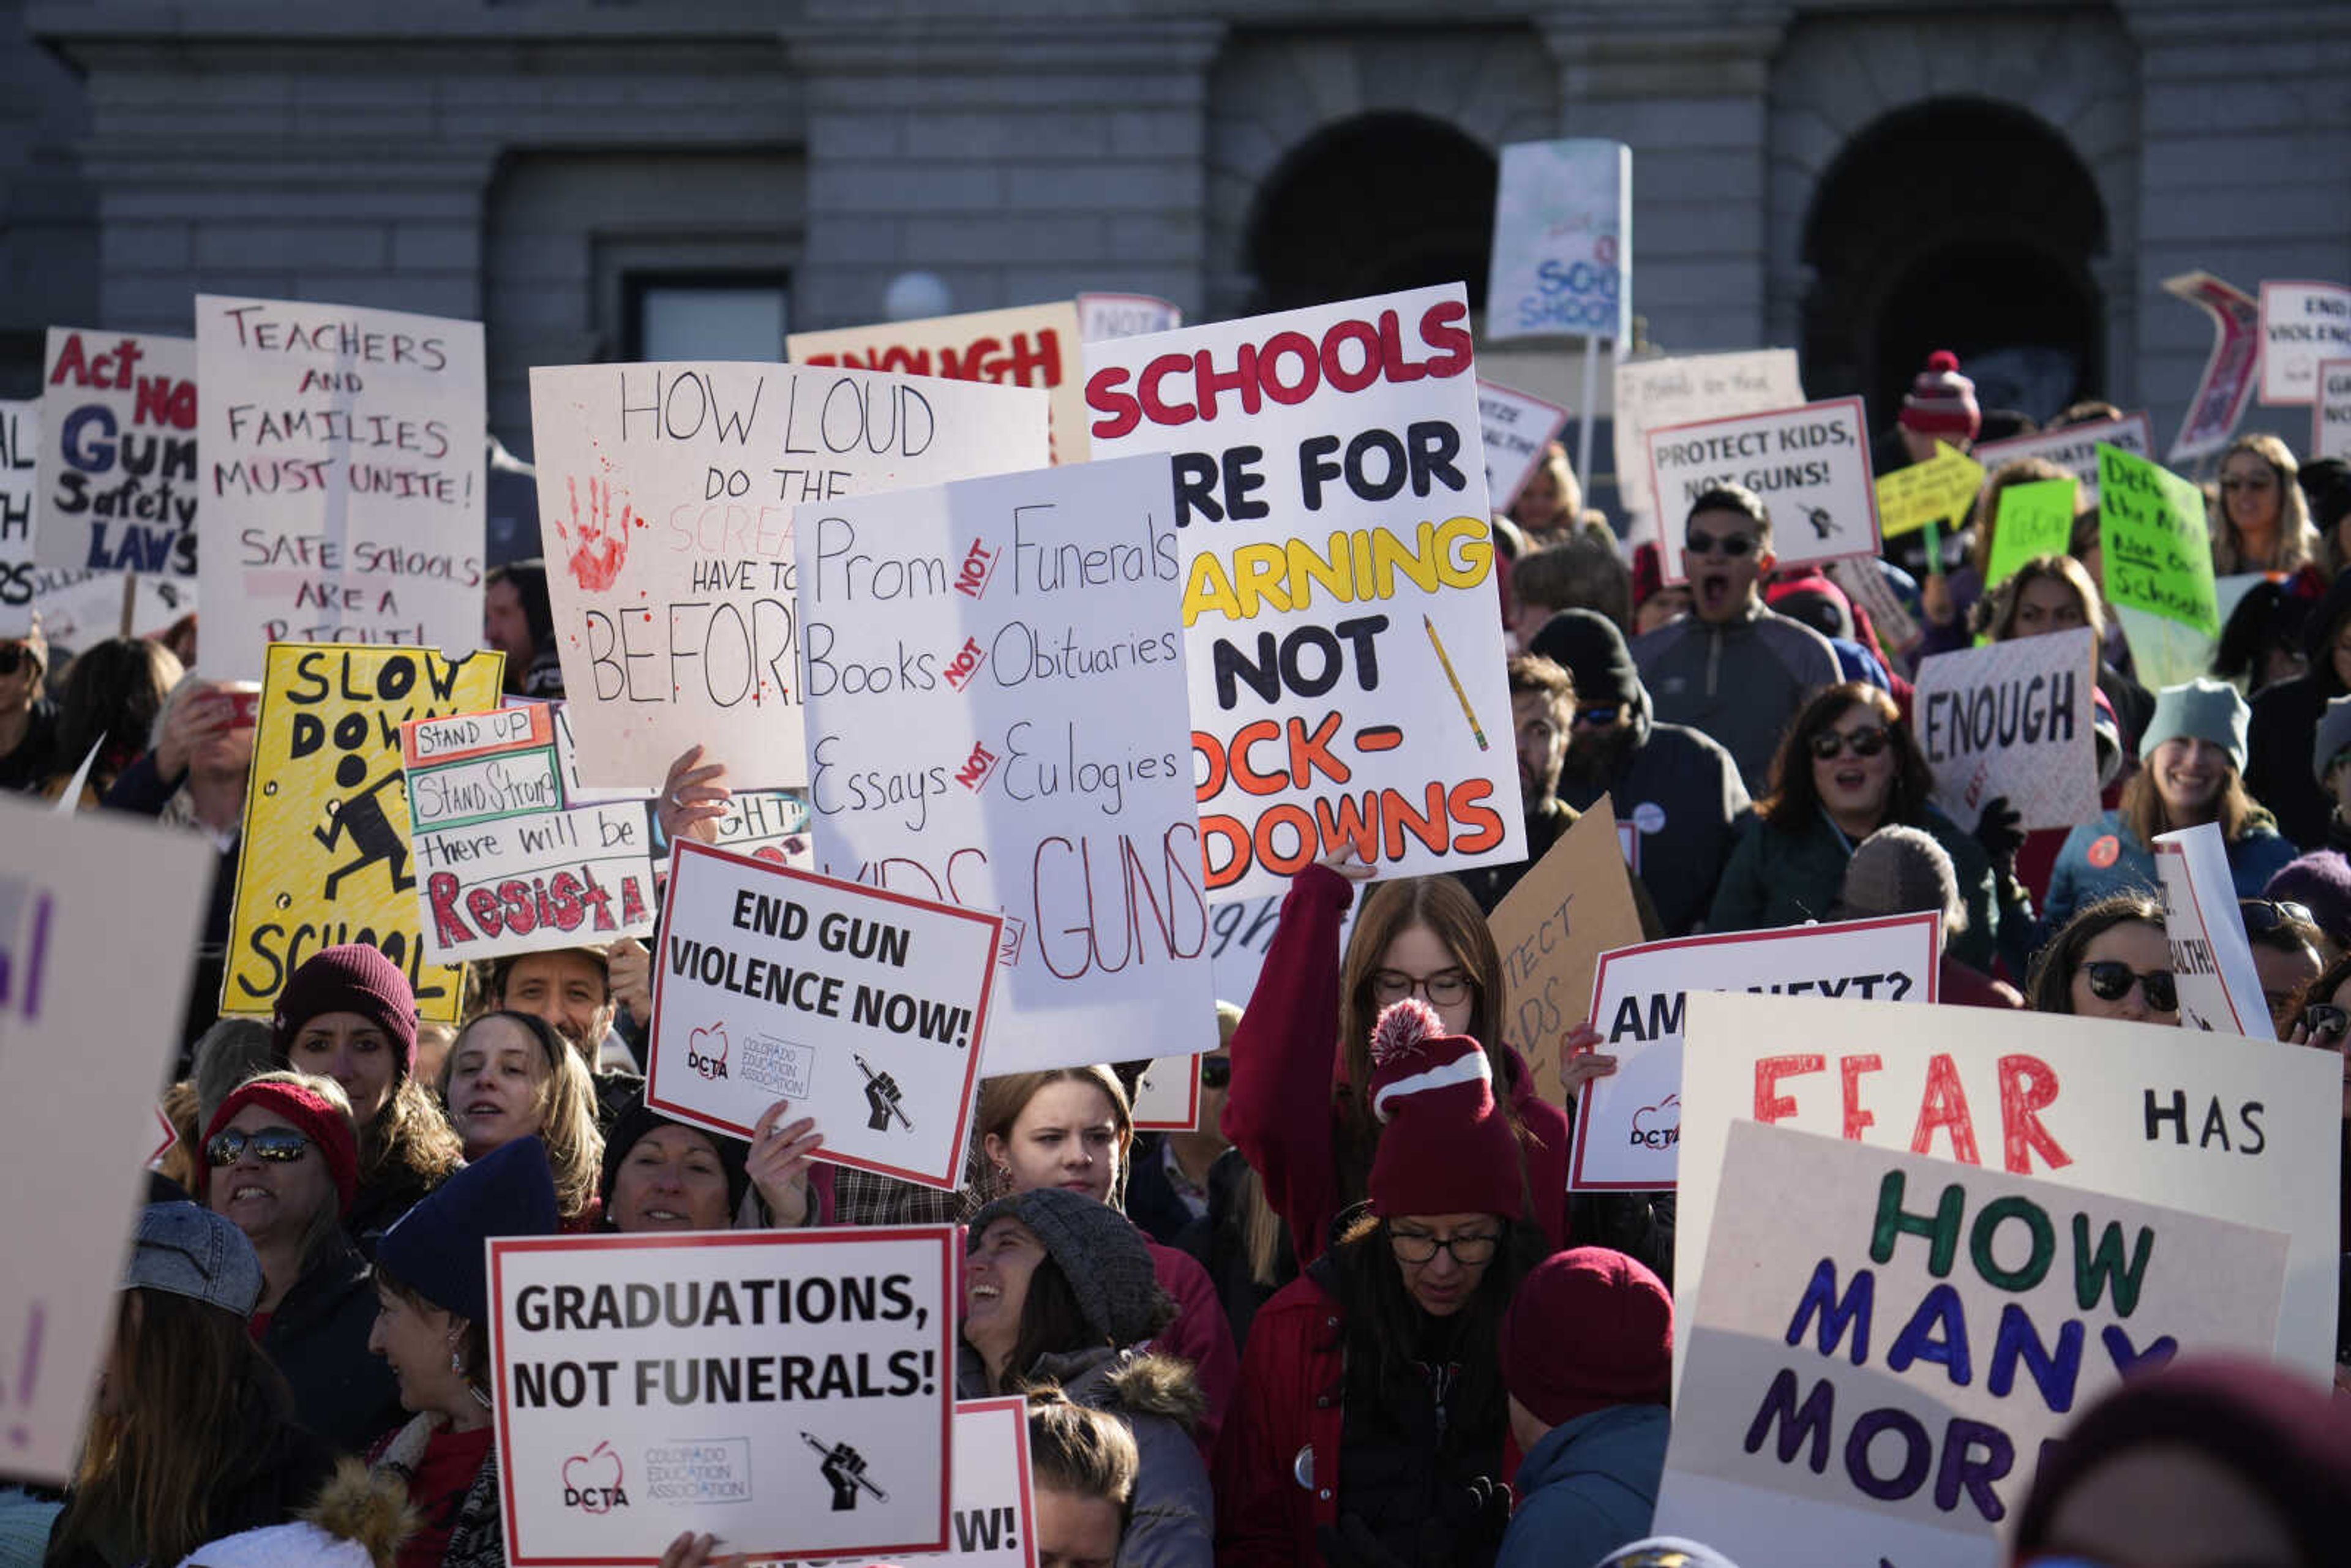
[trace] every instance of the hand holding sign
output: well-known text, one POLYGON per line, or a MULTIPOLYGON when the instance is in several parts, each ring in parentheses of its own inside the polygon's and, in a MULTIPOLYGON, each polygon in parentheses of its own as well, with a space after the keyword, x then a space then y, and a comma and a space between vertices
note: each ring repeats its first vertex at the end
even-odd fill
POLYGON ((823 1136, 813 1117, 802 1117, 778 1128, 778 1124, 789 1110, 790 1101, 778 1099, 763 1113, 754 1128, 747 1165, 749 1179, 767 1207, 773 1225, 778 1228, 797 1228, 808 1223, 810 1210, 807 1186, 811 1159, 823 1144, 823 1136))
POLYGON ((716 821, 726 816, 731 793, 725 782, 726 768, 723 762, 703 762, 706 748, 697 743, 670 763, 655 809, 664 836, 672 840, 686 838, 707 843, 716 841, 716 821))

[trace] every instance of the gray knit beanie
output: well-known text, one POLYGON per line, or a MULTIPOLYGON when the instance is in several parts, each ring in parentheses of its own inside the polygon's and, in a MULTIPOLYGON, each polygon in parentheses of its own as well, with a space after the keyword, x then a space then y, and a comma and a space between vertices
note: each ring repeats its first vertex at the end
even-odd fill
POLYGON ((2316 728, 2313 754, 2313 776, 2322 789, 2327 789, 2327 775, 2331 765, 2346 749, 2351 749, 2351 695, 2335 697, 2327 705, 2316 728))
POLYGON ((1858 919, 1904 914, 1934 913, 1942 916, 1945 941, 1966 925, 1966 910, 1959 895, 1955 868, 1947 852, 1930 834, 1915 828, 1893 824, 1875 831, 1855 847, 1847 863, 1838 909, 1841 917, 1858 919))
POLYGON ((2140 742, 2140 758, 2145 761, 2164 740, 2183 737, 2202 739, 2226 751, 2241 776, 2247 764, 2250 707, 2232 685, 2210 677, 2200 677, 2187 684, 2165 687, 2158 695, 2155 712, 2140 742))
POLYGON ((1144 1237, 1124 1216, 1103 1203, 1061 1188, 1041 1188, 997 1198, 975 1214, 967 1230, 967 1247, 976 1245, 997 1219, 1016 1218, 1038 1237, 1067 1281, 1089 1325, 1119 1347, 1150 1340, 1174 1318, 1174 1301, 1159 1288, 1144 1237))

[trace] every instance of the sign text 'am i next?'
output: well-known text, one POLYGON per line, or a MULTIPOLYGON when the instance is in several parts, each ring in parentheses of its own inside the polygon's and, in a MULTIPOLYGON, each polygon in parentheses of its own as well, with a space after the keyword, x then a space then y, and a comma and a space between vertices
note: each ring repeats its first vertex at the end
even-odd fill
POLYGON ((192 340, 51 326, 47 330, 41 409, 46 417, 38 464, 41 523, 37 561, 54 567, 193 578, 198 572, 198 522, 203 486, 198 467, 196 343, 192 340))

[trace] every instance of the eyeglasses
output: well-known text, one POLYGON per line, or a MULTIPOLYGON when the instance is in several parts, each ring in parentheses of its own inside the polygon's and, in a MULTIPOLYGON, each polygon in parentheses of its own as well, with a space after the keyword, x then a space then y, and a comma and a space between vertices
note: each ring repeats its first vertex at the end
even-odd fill
POLYGON ((1433 1006, 1445 1007, 1458 1004, 1468 997, 1471 983, 1465 970, 1455 967, 1421 978, 1391 969, 1376 970, 1372 979, 1374 998, 1383 1008, 1419 993, 1433 1006))
POLYGON ((2332 1003, 2316 1003, 2304 1008, 2302 1021, 2312 1043, 2339 1040, 2351 1031, 2351 1011, 2332 1003))
POLYGON ((1206 1056, 1201 1059, 1199 1069, 1201 1086, 1210 1089, 1222 1089, 1228 1086, 1231 1077, 1231 1063, 1228 1057, 1206 1056))
POLYGON ((37 670, 40 666, 40 661, 30 647, 21 643, 0 644, 0 677, 12 676, 28 662, 37 670))
POLYGON ((1577 710, 1573 716, 1573 723, 1580 726, 1606 727, 1615 725, 1623 709, 1618 706, 1598 706, 1577 710))
POLYGON ((1756 549, 1758 541, 1750 536, 1742 534, 1721 536, 1691 533, 1685 536, 1685 554, 1704 556, 1719 553, 1734 559, 1744 557, 1756 549))
POLYGON ((1459 1235, 1443 1239, 1423 1232, 1390 1230, 1390 1243, 1397 1259, 1416 1265, 1431 1262, 1439 1250, 1447 1251, 1458 1264, 1473 1267, 1489 1262, 1495 1255, 1500 1237, 1493 1232, 1459 1235))
POLYGON ((212 1167, 224 1167, 235 1164, 249 1147, 258 1160, 272 1163, 290 1163, 300 1160, 311 1142, 296 1129, 282 1126, 263 1128, 250 1133, 226 1129, 214 1135, 206 1145, 206 1159, 212 1167))
POLYGON ((1834 760, 1848 747, 1856 758, 1875 758, 1886 749, 1890 740, 1889 733, 1882 726, 1849 732, 1823 731, 1813 736, 1810 742, 1810 749, 1816 759, 1824 761, 1834 760))
POLYGON ((2309 907, 2297 902, 2260 899, 2239 899, 2239 908, 2249 938, 2261 938, 2290 923, 2314 926, 2318 924, 2309 907))
POLYGON ((2177 1011, 2178 995, 2174 972, 2168 970, 2135 971, 2119 960, 2096 960, 2081 964, 2079 972, 2086 978, 2093 996, 2103 1001, 2116 1001, 2127 995, 2135 982, 2138 984, 2147 1006, 2158 1012, 2177 1011))

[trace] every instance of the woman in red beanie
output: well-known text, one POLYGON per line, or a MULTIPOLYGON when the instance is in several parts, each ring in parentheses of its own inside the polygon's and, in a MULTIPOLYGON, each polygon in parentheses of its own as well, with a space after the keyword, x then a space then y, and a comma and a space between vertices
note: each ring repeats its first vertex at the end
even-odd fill
POLYGON ((356 1452, 399 1417, 397 1392, 388 1371, 366 1348, 377 1308, 366 1265, 340 1223, 356 1195, 356 1146, 347 1100, 332 1080, 284 1071, 265 1073, 243 1084, 225 1100, 206 1127, 196 1176, 198 1197, 244 1232, 259 1260, 266 1283, 249 1323, 254 1338, 288 1382, 301 1425, 346 1451, 356 1452))
POLYGON ((1546 1249, 1541 1229, 1529 1220, 1518 1135, 1495 1095, 1489 1054, 1474 1038, 1447 1033, 1435 1009, 1410 998, 1385 1009, 1372 1040, 1364 1101, 1384 1126, 1368 1178, 1369 1203, 1332 1248, 1257 1313, 1245 1354, 1238 1396, 1216 1452, 1219 1568, 1325 1563, 1330 1568, 1365 1568, 1396 1560, 1480 1568, 1491 1563, 1509 1514, 1509 1493, 1501 1479, 1508 1418, 1497 1343, 1514 1289, 1546 1249))

